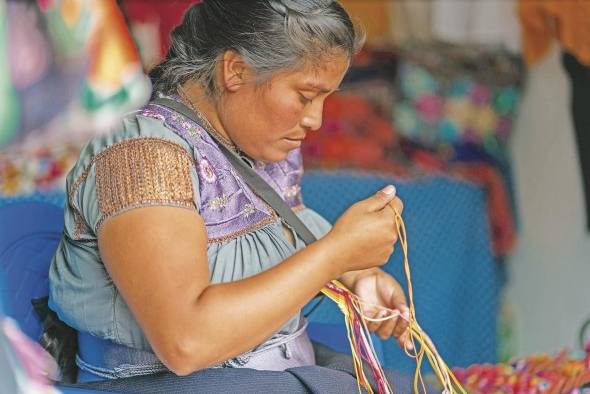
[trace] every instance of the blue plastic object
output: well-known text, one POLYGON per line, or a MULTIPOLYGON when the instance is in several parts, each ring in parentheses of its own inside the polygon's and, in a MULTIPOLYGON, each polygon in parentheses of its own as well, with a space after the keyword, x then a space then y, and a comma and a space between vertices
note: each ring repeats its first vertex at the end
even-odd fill
MULTIPOLYGON (((0 313, 4 313, 14 318, 25 333, 35 341, 41 333, 41 327, 29 301, 33 298, 42 297, 48 295, 48 272, 49 264, 61 235, 63 226, 63 207, 64 197, 61 193, 52 195, 37 195, 13 198, 0 198, 0 313)), ((108 394, 107 392, 59 386, 60 393, 67 394, 108 394)), ((10 373, 4 366, 2 373, 10 373)))
POLYGON ((48 295, 48 272, 49 264, 59 241, 63 227, 63 208, 54 203, 41 201, 34 198, 24 198, 19 200, 0 201, 0 279, 3 283, 2 290, 2 297, 6 314, 14 318, 19 324, 21 329, 32 339, 37 340, 41 332, 40 324, 31 305, 31 299, 48 295))

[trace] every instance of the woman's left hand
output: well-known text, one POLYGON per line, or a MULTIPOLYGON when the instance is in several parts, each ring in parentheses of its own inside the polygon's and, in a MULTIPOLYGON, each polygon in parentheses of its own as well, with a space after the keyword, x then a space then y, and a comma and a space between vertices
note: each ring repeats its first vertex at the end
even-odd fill
MULTIPOLYGON (((380 322, 366 322, 369 330, 376 333, 381 339, 387 339, 394 336, 402 348, 411 349, 411 342, 409 336, 408 326, 409 312, 404 292, 400 284, 390 275, 378 268, 364 270, 349 272, 343 275, 342 282, 354 293, 361 299, 367 303, 381 306, 398 311, 402 315, 380 322)), ((365 316, 373 318, 382 318, 392 313, 389 311, 385 311, 380 308, 369 306, 363 306, 363 312, 365 316)))

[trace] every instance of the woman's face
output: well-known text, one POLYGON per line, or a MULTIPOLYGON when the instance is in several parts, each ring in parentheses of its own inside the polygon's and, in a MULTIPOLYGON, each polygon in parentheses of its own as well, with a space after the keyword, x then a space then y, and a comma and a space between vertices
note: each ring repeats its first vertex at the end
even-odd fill
POLYGON ((343 55, 332 57, 318 65, 300 70, 276 74, 267 82, 258 85, 253 82, 246 82, 224 97, 219 117, 227 134, 239 149, 255 160, 274 162, 284 160, 290 151, 300 147, 307 134, 320 128, 322 123, 322 114, 325 99, 338 88, 349 66, 349 58, 343 55))

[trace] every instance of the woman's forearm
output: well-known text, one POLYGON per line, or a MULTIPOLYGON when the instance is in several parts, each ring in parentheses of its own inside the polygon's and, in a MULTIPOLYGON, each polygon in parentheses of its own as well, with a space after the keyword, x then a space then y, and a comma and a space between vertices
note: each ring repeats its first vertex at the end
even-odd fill
POLYGON ((194 302, 191 312, 182 326, 185 330, 186 338, 194 338, 187 347, 184 362, 189 365, 187 373, 228 359, 249 350, 263 341, 277 331, 294 315, 330 280, 338 276, 341 272, 333 258, 335 249, 329 239, 324 238, 295 254, 273 268, 254 276, 238 281, 211 285, 204 289, 194 302))

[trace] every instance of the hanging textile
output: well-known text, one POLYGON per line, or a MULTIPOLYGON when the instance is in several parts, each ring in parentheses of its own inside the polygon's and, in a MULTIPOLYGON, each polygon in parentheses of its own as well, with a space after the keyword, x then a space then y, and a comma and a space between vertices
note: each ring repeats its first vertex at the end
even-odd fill
POLYGON ((522 78, 522 66, 518 58, 505 50, 439 44, 413 45, 405 46, 401 52, 397 95, 393 117, 394 123, 402 138, 402 144, 406 153, 422 166, 428 168, 444 168, 452 163, 455 172, 472 181, 487 185, 490 192, 490 216, 494 238, 494 250, 498 256, 507 255, 514 245, 516 235, 509 154, 507 146, 518 107, 522 78))
POLYGON ((562 60, 565 68, 571 80, 571 108, 578 149, 579 160, 581 165, 582 179, 585 196, 585 202, 587 218, 587 227, 590 231, 590 113, 588 109, 590 108, 590 67, 583 64, 573 55, 569 53, 564 53, 562 60))
POLYGON ((366 32, 367 36, 367 43, 372 46, 386 46, 391 43, 392 33, 391 27, 392 25, 392 2, 387 0, 376 0, 368 2, 361 2, 354 0, 339 0, 350 15, 353 15, 356 21, 362 25, 366 32))
POLYGON ((492 47, 503 47, 514 52, 520 52, 520 34, 516 6, 513 1, 484 1, 462 0, 438 0, 431 2, 432 12, 432 28, 434 37, 439 40, 450 43, 461 45, 478 45, 492 47))
MULTIPOLYGON (((29 133, 35 133, 35 139, 39 139, 39 132, 50 129, 67 134, 71 137, 72 128, 79 124, 86 130, 93 126, 102 127, 123 113, 144 102, 149 96, 149 85, 144 75, 132 40, 127 30, 125 22, 114 0, 96 2, 91 0, 56 0, 35 2, 11 1, 6 2, 7 23, 0 33, 0 51, 7 56, 0 56, 0 86, 1 102, 8 103, 1 113, 0 134, 24 140, 29 133), (60 122, 59 126, 51 127, 57 118, 60 122)), ((0 139, 0 148, 8 143, 9 137, 0 139)))
POLYGON ((558 40, 565 50, 573 55, 584 65, 590 66, 590 2, 586 0, 547 0, 541 1, 519 0, 519 15, 522 26, 523 54, 527 64, 533 64, 539 62, 549 51, 554 40, 558 40))
POLYGON ((392 2, 392 31, 394 43, 398 46, 403 45, 409 41, 426 42, 430 42, 434 39, 432 31, 432 5, 430 0, 397 0, 392 2))
POLYGON ((11 195, 46 191, 64 186, 65 175, 75 161, 80 148, 92 135, 104 130, 123 113, 135 108, 147 100, 150 92, 150 84, 142 69, 135 47, 115 0, 96 1, 92 0, 8 1, 0 0, 0 116, 0 195, 11 195))
POLYGON ((192 5, 200 2, 193 0, 178 0, 172 1, 150 0, 119 0, 121 8, 128 20, 132 32, 137 43, 144 67, 147 71, 160 62, 167 52, 170 44, 170 32, 181 22, 184 12, 192 5))
POLYGON ((519 12, 523 33, 523 52, 526 62, 530 65, 538 63, 549 51, 554 41, 558 41, 565 52, 562 60, 564 67, 570 78, 572 87, 571 106, 581 168, 583 186, 585 194, 585 200, 588 230, 590 228, 590 114, 587 109, 590 95, 590 2, 585 0, 555 0, 537 1, 519 0, 519 12))

